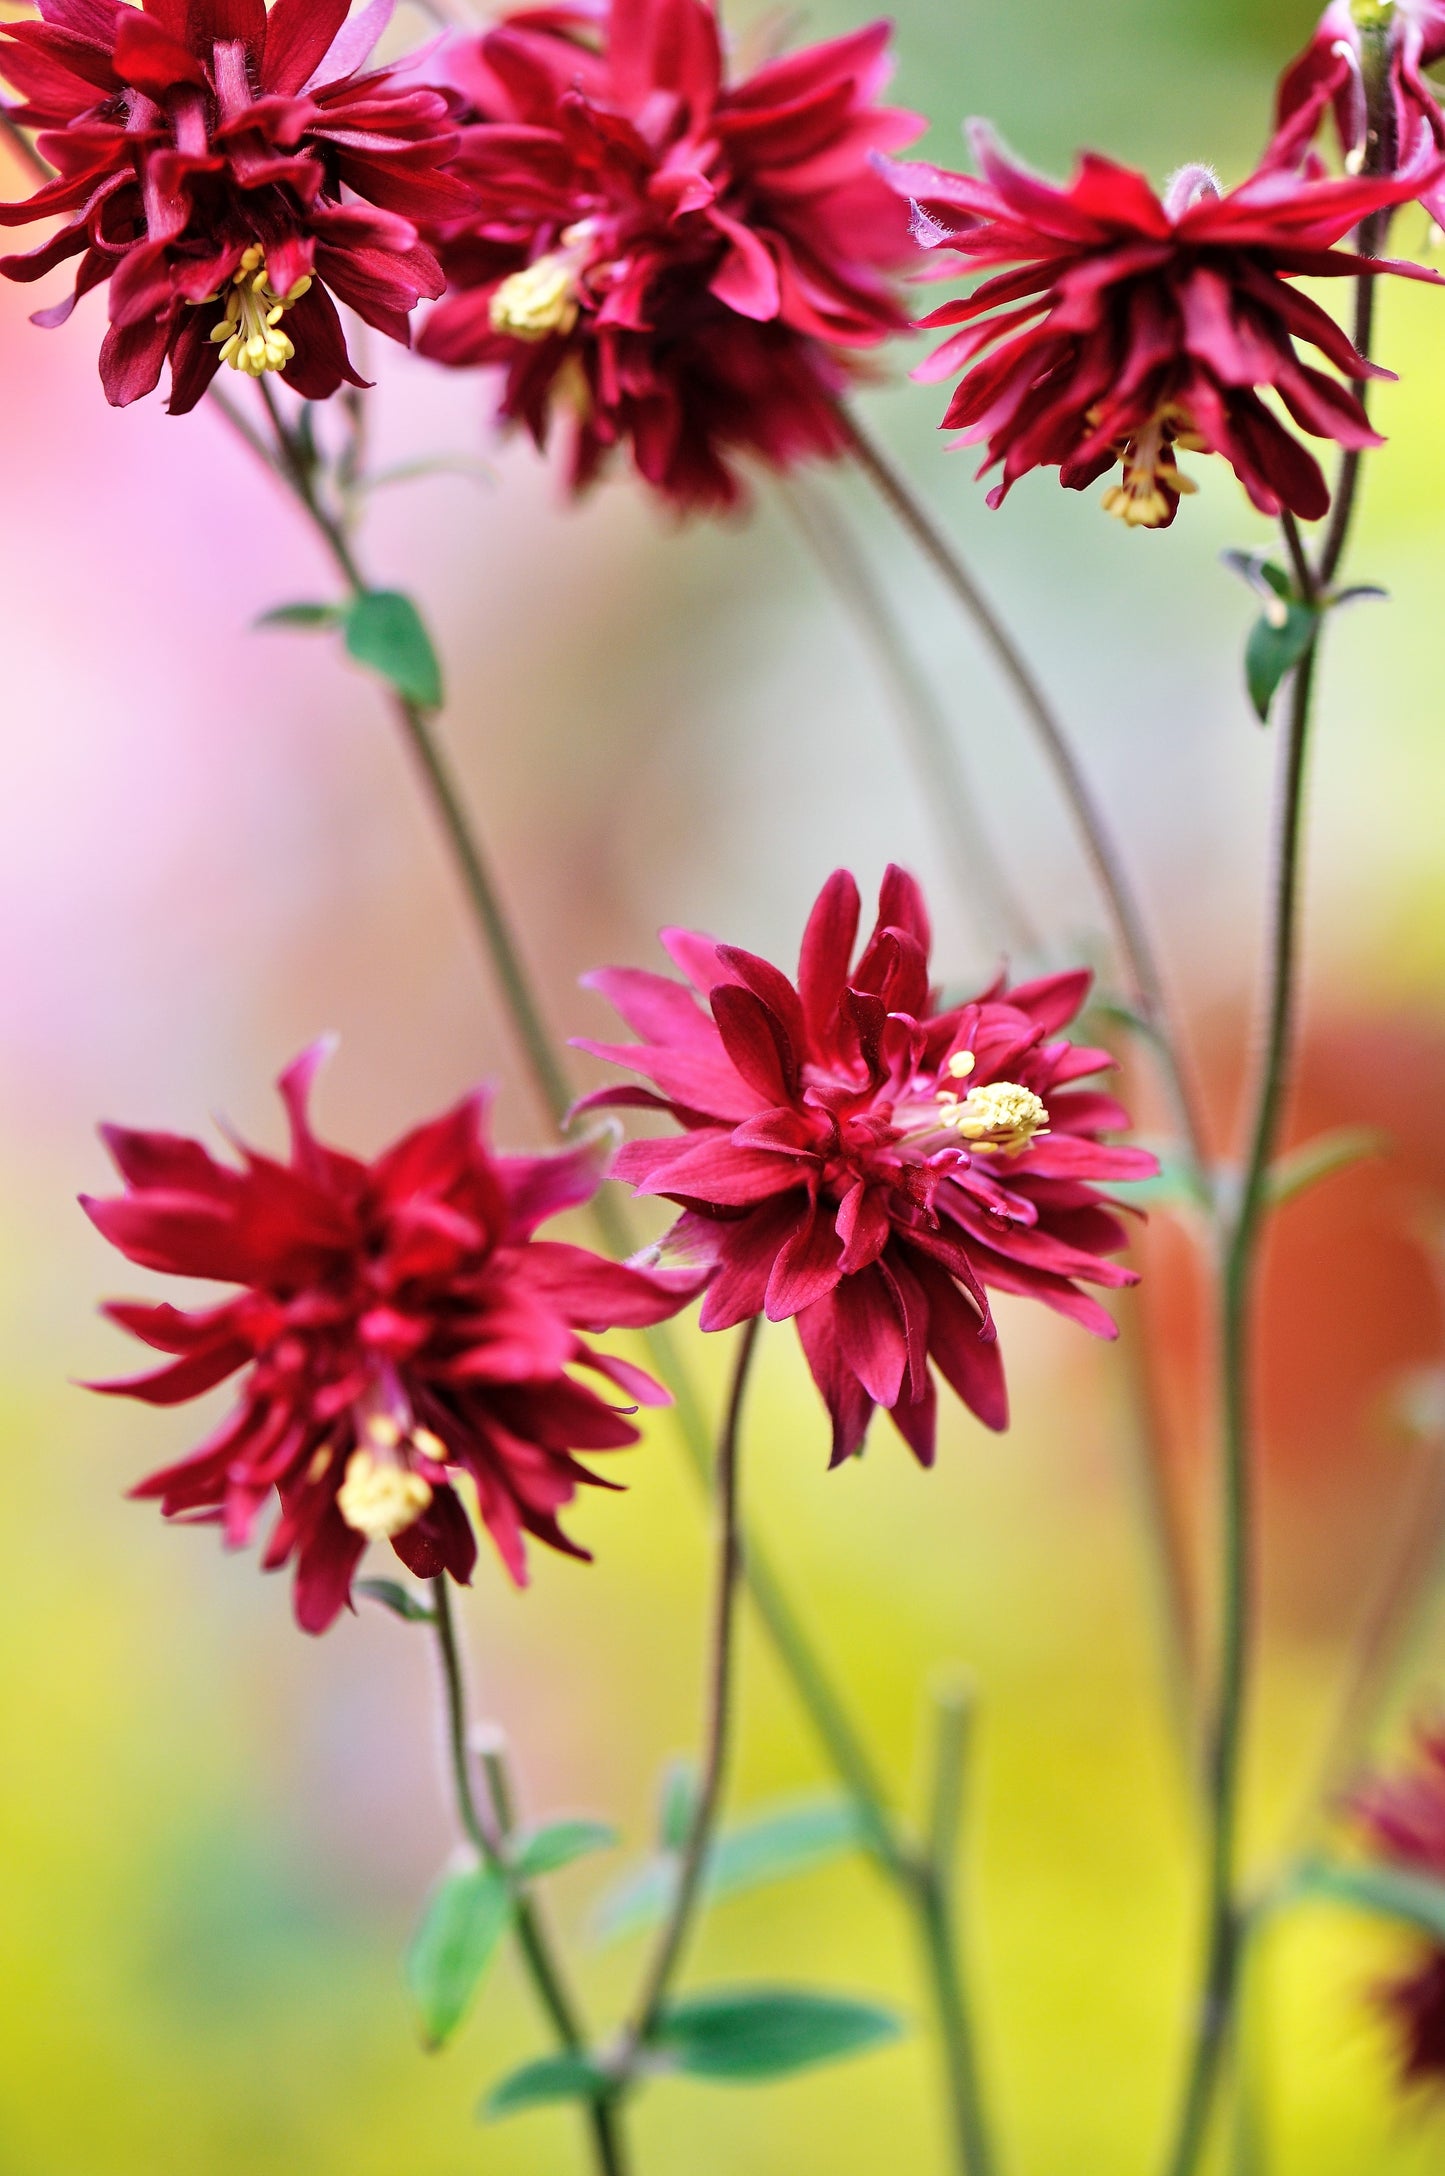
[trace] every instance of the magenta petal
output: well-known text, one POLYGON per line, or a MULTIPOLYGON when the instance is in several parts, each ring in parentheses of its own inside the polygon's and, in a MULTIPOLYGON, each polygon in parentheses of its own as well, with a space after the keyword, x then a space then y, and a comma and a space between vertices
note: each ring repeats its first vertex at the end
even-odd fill
POLYGON ((841 1248, 835 1227, 836 1213, 826 1202, 814 1202, 810 1212, 779 1251, 768 1284, 765 1311, 769 1321, 787 1320, 834 1290, 839 1280, 841 1248))
POLYGON ((907 1340, 884 1280, 875 1268, 842 1278, 834 1295, 836 1318, 848 1361, 873 1401, 890 1408, 898 1398, 907 1361, 907 1340))

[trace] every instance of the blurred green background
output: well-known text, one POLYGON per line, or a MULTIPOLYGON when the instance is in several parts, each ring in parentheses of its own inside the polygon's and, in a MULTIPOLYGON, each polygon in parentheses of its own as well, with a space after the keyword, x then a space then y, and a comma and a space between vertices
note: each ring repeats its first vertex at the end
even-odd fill
MULTIPOLYGON (((480 1077, 500 1081, 503 1138, 540 1139, 486 978, 373 690, 319 644, 247 631, 259 611, 324 583, 307 541, 212 418, 107 412, 94 377, 95 303, 63 334, 31 331, 27 290, 0 294, 0 367, 7 390, 0 576, 5 698, 0 906, 7 1059, 0 1085, 0 1371, 8 1519, 0 1605, 0 2168, 9 2176, 500 2176, 580 2165, 566 2112, 476 2129, 478 2091, 544 2040, 510 1960, 444 2056, 418 2051, 397 1962, 421 1894, 451 1847, 431 1661, 422 1635, 367 1610, 318 1643, 294 1631, 283 1585, 122 1498, 127 1484, 196 1437, 196 1418, 101 1403, 72 1383, 130 1365, 95 1299, 140 1288, 71 1205, 108 1176, 91 1128, 99 1116, 199 1131, 214 1112, 275 1143, 271 1076, 320 1029, 342 1031, 320 1106, 333 1136, 367 1149, 480 1077)), ((746 1451, 752 1508, 909 1805, 929 1682, 944 1664, 972 1670, 982 1705, 966 1879, 989 2086, 1016 2176, 1133 2176, 1156 2166, 1175 2085, 1194 1946, 1194 1829, 1158 1654, 1124 1367, 1147 1364, 1168 1447, 1164 1476, 1190 1565, 1202 1561, 1209 1413, 1189 1240, 1156 1216, 1123 1355, 1006 1306, 1015 1428, 997 1442, 954 1413, 929 1476, 881 1423, 865 1461, 827 1476, 825 1425, 788 1334, 770 1336, 746 1451)), ((523 448, 480 484, 443 476, 377 497, 368 538, 373 563, 426 600, 450 666, 448 733, 563 1034, 598 1032, 604 1013, 575 977, 605 958, 652 962, 660 922, 694 923, 786 961, 823 875, 905 860, 931 888, 949 981, 992 973, 994 936, 902 756, 886 689, 773 495, 743 524, 673 531, 622 482, 573 513, 523 448)), ((1367 1117, 1398 1147, 1287 1214, 1270 1260, 1263 1674, 1252 1749, 1251 1838, 1263 1866, 1291 1831, 1346 1679, 1346 1655, 1414 1538, 1429 1558, 1441 1443, 1398 1419, 1400 1382, 1440 1364, 1443 1320, 1431 1255, 1445 1187, 1445 881, 1438 605, 1445 530, 1445 342, 1439 297, 1401 282, 1384 296, 1380 354, 1394 368, 1350 571, 1392 591, 1332 631, 1315 776, 1305 1053, 1295 1130, 1367 1117)), ((1254 973, 1272 754, 1239 685, 1249 601, 1216 556, 1269 538, 1223 472, 1165 536, 1133 536, 1036 477, 995 517, 934 432, 940 395, 903 382, 901 362, 867 413, 973 553, 1061 699, 1138 868, 1227 1143, 1254 973)), ((544 1558, 521 1597, 488 1561, 464 1607, 479 1709, 508 1730, 530 1813, 602 1812, 645 1850, 660 1767, 695 1741, 706 1569, 703 1521, 667 1420, 625 1464, 630 1493, 579 1507, 593 1569, 544 1558)), ((1237 179, 1265 138, 1273 77, 1310 28, 1295 0, 916 2, 898 20, 901 95, 934 115, 933 155, 956 158, 958 116, 988 113, 1019 152, 1055 171, 1085 142, 1166 173, 1200 156, 1237 179)), ((1398 2095, 1367 1988, 1402 1955, 1398 1938, 1316 1907, 1273 1939, 1255 1991, 1262 2122, 1277 2176, 1421 2176, 1445 2163, 1445 2120, 1398 2095)), ((660 2083, 636 2112, 639 2169, 698 2176, 942 2169, 932 2052, 923 2026, 892 2051, 763 2092, 660 2083)), ((1044 773, 968 633, 853 479, 828 484, 857 523, 944 694, 1001 847, 1057 960, 1104 954, 1096 905, 1044 773)), ((853 1862, 718 1911, 691 1960, 695 1979, 779 1975, 918 2004, 906 1931, 869 1868, 853 1862)), ((733 1805, 825 1780, 800 1713, 750 1624, 733 1805)), ((373 402, 384 459, 482 445, 482 390, 388 352, 373 402)), ((603 1861, 558 1876, 551 1894, 597 2018, 618 2014, 637 1958, 589 1937, 603 1861)), ((1381 1743, 1443 1687, 1445 1628, 1426 1610, 1381 1743)), ((833 7, 800 20, 812 36, 856 19, 833 7)), ((1396 246, 1429 246, 1413 213, 1396 246)), ((715 1393, 723 1355, 695 1353, 715 1393)))

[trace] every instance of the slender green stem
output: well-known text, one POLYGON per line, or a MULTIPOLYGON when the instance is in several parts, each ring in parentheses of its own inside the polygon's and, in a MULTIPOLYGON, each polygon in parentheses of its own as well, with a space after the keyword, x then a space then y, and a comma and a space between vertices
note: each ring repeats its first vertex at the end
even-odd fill
POLYGON ((1030 664, 957 550, 890 461, 852 415, 843 418, 855 460, 961 606, 1018 699, 1053 770, 1110 913, 1121 957, 1132 985, 1132 997, 1160 1057, 1167 1091, 1202 1200, 1211 1200, 1210 1164, 1204 1127, 1173 1028, 1164 983, 1140 904, 1113 834, 1062 725, 1030 664))
POLYGON ((986 921, 988 936, 1006 951, 1036 952, 1039 934, 991 841, 979 815, 976 796, 948 718, 900 628, 888 598, 836 500, 824 506, 805 481, 783 487, 783 501, 838 598, 847 619, 872 652, 905 731, 930 814, 947 849, 950 872, 986 921))
POLYGON ((761 1317, 754 1317, 742 1328, 715 1465, 718 1560, 707 1668, 707 1698, 704 1743, 695 1805, 680 1862, 671 1908, 646 1967, 630 2023, 625 2032, 621 2068, 647 2044, 663 2014, 672 1983, 681 1964, 703 1894, 708 1856, 720 1808, 731 1734, 738 1595, 741 1583, 742 1553, 739 1514, 739 1479, 742 1417, 751 1368, 757 1348, 761 1317))
POLYGON ((993 2176, 997 2166, 984 2100, 957 1918, 955 1869, 959 1853, 973 1722, 973 1692, 967 1681, 955 1681, 935 1693, 933 1772, 925 1850, 915 1874, 919 1926, 927 1967, 937 2001, 956 2164, 963 2176, 993 2176))
MULTIPOLYGON (((446 1574, 431 1581, 434 1622, 445 1690, 449 1750, 458 1819, 467 1838, 487 1865, 506 1870, 498 1836, 482 1815, 472 1785, 468 1747, 465 1686, 446 1574)), ((563 2049, 570 2053, 585 2053, 588 2043, 576 2004, 567 1986, 535 1902, 524 1885, 514 1883, 512 1925, 533 1989, 563 2049)), ((585 2113, 599 2176, 627 2176, 615 2105, 606 2099, 588 2102, 585 2113)))

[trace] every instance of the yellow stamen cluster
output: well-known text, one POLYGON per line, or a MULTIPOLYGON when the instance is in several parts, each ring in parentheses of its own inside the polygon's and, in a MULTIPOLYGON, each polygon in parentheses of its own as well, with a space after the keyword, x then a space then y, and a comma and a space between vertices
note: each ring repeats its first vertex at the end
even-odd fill
POLYGON ((579 314, 576 259, 572 253, 553 252, 503 280, 491 296, 489 316, 492 329, 528 344, 571 332, 579 314))
POLYGON ((346 1525, 369 1540, 389 1539, 413 1525, 429 1507, 434 1493, 426 1478, 392 1459, 378 1457, 368 1448, 357 1448, 351 1455, 335 1502, 346 1525))
POLYGON ((311 288, 310 275, 304 276, 284 295, 278 295, 270 284, 264 252, 259 244, 248 247, 225 295, 223 319, 211 329, 210 340, 220 345, 222 363, 257 378, 269 371, 280 370, 294 357, 294 345, 281 327, 282 316, 311 288))
POLYGON ((1040 1097, 1024 1085, 1004 1081, 973 1087, 961 1102, 942 1092, 942 1122, 977 1151, 1014 1156, 1024 1151, 1035 1136, 1047 1130, 1049 1114, 1040 1097))
POLYGON ((1176 498, 1195 493, 1198 486, 1178 468, 1173 455, 1176 443, 1190 450, 1205 450, 1188 417, 1176 406, 1169 404, 1160 409, 1141 432, 1125 444, 1122 453, 1124 480, 1106 490, 1102 502, 1104 510, 1132 527, 1159 527, 1168 522, 1176 498))

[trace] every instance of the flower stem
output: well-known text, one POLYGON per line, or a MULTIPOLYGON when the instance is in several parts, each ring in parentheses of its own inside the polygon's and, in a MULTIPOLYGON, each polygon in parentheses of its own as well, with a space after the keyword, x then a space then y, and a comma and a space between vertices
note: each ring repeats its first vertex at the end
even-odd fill
POLYGON ((1063 728, 1035 673, 961 556, 883 452, 852 415, 842 417, 855 460, 961 606, 1016 695, 1037 736, 1076 823, 1086 853, 1107 904, 1138 1012, 1159 1056, 1175 1117, 1202 1199, 1212 1199, 1209 1158, 1203 1124, 1172 1027, 1163 980, 1137 896, 1117 844, 1063 728))
MULTIPOLYGON (((479 1809, 472 1786, 467 1739, 466 1701, 461 1661, 446 1574, 431 1581, 434 1621, 445 1686, 448 1740, 457 1814, 463 1831, 486 1865, 507 1870, 497 1839, 479 1809)), ((512 1926, 533 1988, 563 2050, 575 2054, 587 2053, 587 2037, 535 1903, 524 1885, 513 1883, 512 1926)), ((627 2176, 615 2104, 604 2098, 587 2103, 586 2114, 598 2176, 627 2176)))
POLYGON ((719 1548, 712 1631, 707 1670, 707 1708, 703 1756, 695 1806, 680 1863, 672 1906, 645 1971, 631 2022, 624 2033, 619 2069, 625 2074, 636 2054, 646 2046, 662 2016, 674 1977, 680 1966, 703 1893, 708 1855, 720 1806, 731 1732, 737 1603, 743 1560, 739 1515, 740 1431, 747 1386, 758 1342, 760 1317, 753 1317, 741 1333, 715 1464, 716 1510, 719 1548))
POLYGON ((939 2010, 956 2164, 964 2176, 992 2176, 997 2166, 985 2110, 970 2007, 957 1930, 954 1870, 963 1818, 973 1719, 972 1687, 961 1681, 939 1688, 934 1699, 934 1759, 927 1843, 914 1874, 919 1928, 939 2010))

